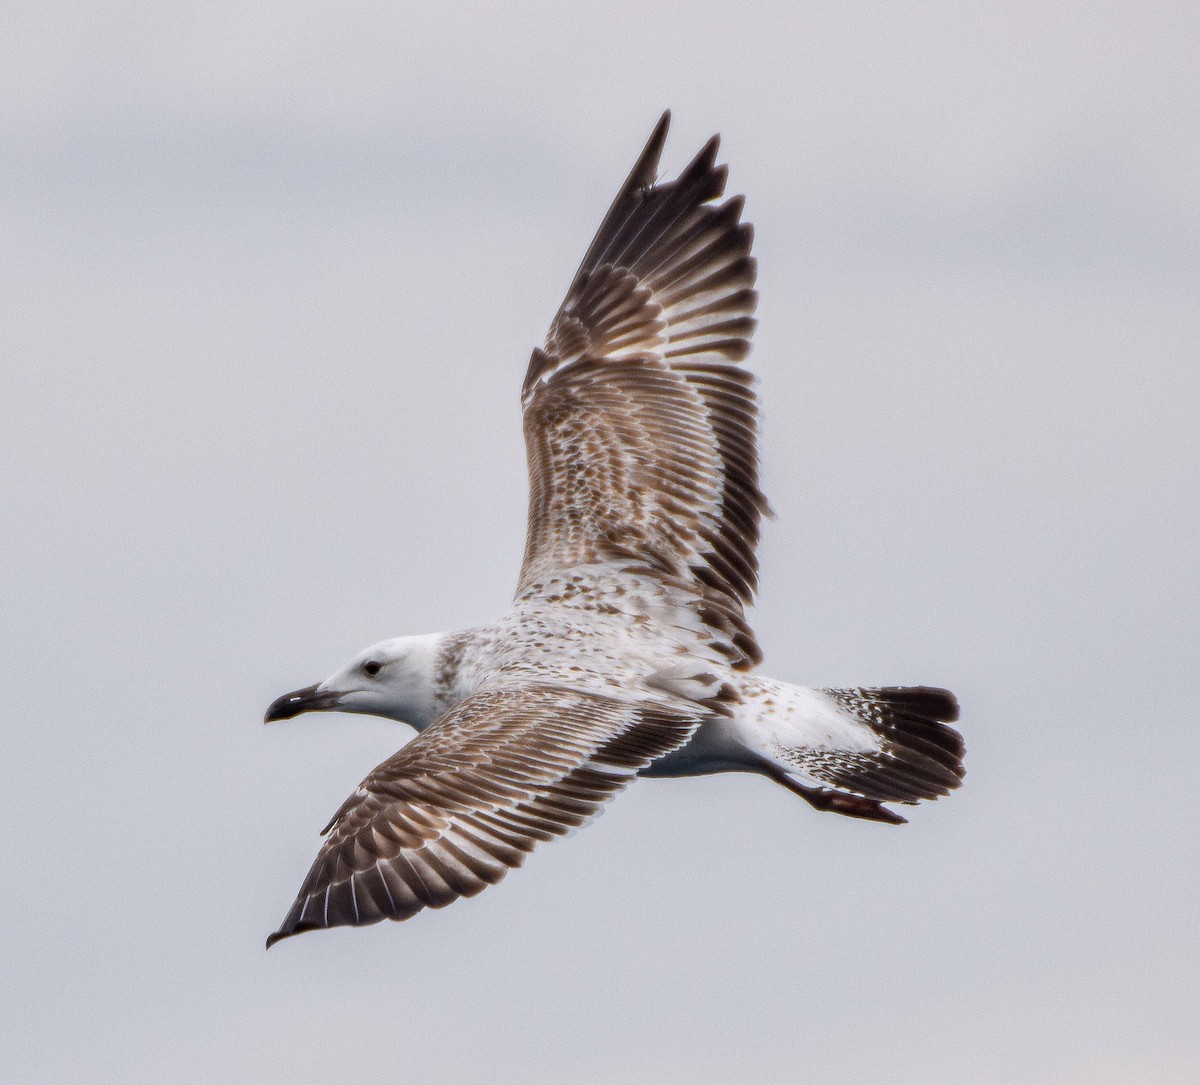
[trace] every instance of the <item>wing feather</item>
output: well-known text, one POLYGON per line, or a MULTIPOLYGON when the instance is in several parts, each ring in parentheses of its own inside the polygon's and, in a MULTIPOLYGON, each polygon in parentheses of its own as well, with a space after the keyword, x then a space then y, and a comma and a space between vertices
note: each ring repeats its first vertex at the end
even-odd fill
POLYGON ((664 116, 605 218, 548 333, 544 348, 533 351, 523 390, 524 424, 531 479, 528 537, 517 595, 538 591, 540 582, 580 566, 601 562, 636 563, 691 593, 730 645, 731 663, 748 668, 761 658, 743 614, 757 587, 759 524, 769 509, 759 483, 757 403, 752 375, 738 364, 749 354, 756 300, 751 226, 741 222, 742 197, 715 204, 724 191, 725 169, 714 164, 719 140, 714 136, 674 182, 656 183, 655 176, 669 118, 664 116))
POLYGON ((311 929, 406 919, 427 907, 442 907, 498 881, 536 846, 581 825, 652 760, 686 743, 698 719, 649 704, 636 704, 559 687, 528 686, 479 692, 462 702, 368 776, 330 822, 327 838, 283 924, 266 944, 311 929))

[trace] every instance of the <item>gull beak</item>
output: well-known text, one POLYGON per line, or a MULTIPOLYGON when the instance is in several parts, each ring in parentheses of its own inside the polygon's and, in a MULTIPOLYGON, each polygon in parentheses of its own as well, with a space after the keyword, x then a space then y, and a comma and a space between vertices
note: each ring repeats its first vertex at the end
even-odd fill
POLYGON ((264 723, 290 719, 307 712, 337 709, 342 695, 340 692, 323 690, 317 685, 314 685, 283 695, 271 704, 264 717, 264 723))

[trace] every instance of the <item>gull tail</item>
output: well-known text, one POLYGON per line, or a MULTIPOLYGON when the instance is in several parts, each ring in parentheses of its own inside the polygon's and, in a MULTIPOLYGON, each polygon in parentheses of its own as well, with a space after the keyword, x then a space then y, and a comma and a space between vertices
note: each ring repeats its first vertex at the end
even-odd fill
POLYGON ((942 797, 958 787, 965 775, 963 738, 950 724, 959 718, 959 705, 951 691, 930 687, 811 689, 772 683, 759 703, 761 724, 769 738, 769 762, 764 772, 808 801, 816 808, 887 823, 903 823, 905 819, 880 804, 887 802, 910 804, 942 797))

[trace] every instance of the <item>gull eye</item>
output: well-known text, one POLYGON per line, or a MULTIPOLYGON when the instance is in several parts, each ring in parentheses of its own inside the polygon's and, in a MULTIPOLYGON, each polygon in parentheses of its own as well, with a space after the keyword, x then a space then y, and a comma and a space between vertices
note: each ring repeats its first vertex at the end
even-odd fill
POLYGON ((363 669, 368 675, 373 676, 377 675, 382 668, 382 663, 372 660, 363 664, 363 669))

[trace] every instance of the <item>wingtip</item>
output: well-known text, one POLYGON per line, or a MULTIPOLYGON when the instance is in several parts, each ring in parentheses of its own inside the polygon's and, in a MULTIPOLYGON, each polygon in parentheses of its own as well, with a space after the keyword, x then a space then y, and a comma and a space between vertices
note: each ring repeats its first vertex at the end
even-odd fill
POLYGON ((303 927, 289 927, 286 920, 284 925, 279 929, 268 936, 265 942, 265 947, 268 951, 277 943, 283 940, 291 937, 303 932, 307 928, 303 927))
POLYGON ((664 147, 671 120, 671 112, 668 108, 663 113, 652 131, 633 171, 631 180, 643 187, 649 187, 655 183, 662 151, 664 147))
POLYGON ((704 200, 718 199, 724 193, 729 169, 724 165, 718 165, 716 160, 720 145, 720 134, 714 134, 701 148, 680 174, 676 184, 683 186, 702 184, 705 189, 704 200))
POLYGON ((699 159, 708 159, 714 163, 719 150, 721 139, 720 133, 714 133, 706 142, 696 156, 699 159))

